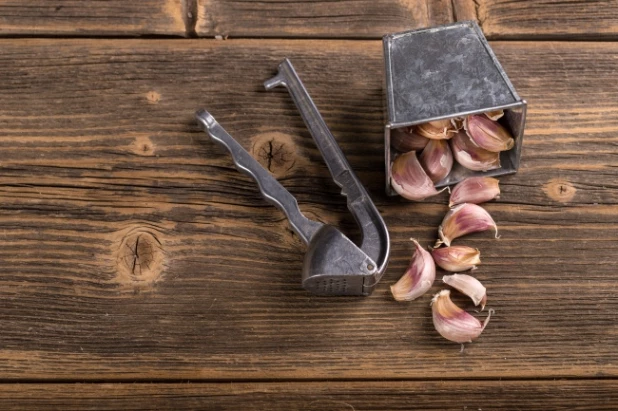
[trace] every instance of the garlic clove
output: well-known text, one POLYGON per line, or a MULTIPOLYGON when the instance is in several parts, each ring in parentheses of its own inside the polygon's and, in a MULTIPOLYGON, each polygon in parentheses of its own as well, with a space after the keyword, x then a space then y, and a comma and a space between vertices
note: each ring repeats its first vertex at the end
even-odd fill
POLYGON ((396 301, 411 301, 423 295, 430 289, 434 282, 436 273, 435 264, 431 255, 428 251, 421 247, 419 243, 412 238, 415 248, 415 252, 408 268, 404 274, 397 283, 391 286, 391 292, 396 301))
POLYGON ((483 115, 472 115, 467 117, 464 123, 464 128, 474 144, 488 151, 495 152, 505 151, 511 149, 514 145, 514 139, 508 130, 497 122, 491 120, 483 115))
POLYGON ((451 341, 463 344, 478 338, 485 328, 489 321, 493 310, 490 311, 483 323, 473 316, 460 308, 451 301, 450 296, 450 290, 442 290, 434 296, 431 302, 433 320, 434 326, 439 333, 445 338, 451 341))
POLYGON ((436 190, 433 183, 421 166, 416 156, 416 152, 412 151, 398 156, 394 161, 391 168, 391 185, 395 191, 403 197, 410 200, 419 201, 431 196, 438 195, 441 191, 436 190))
POLYGON ((449 174, 453 165, 453 156, 447 140, 429 140, 429 142, 421 154, 419 160, 421 165, 433 183, 439 182, 449 174))
POLYGON ((504 110, 500 109, 501 110, 495 110, 482 113, 490 119, 494 121, 496 121, 499 119, 504 116, 504 110))
POLYGON ((410 128, 395 129, 391 131, 391 144, 393 148, 403 153, 411 151, 419 151, 423 149, 430 140, 414 132, 412 127, 408 127, 410 128))
POLYGON ((448 247, 436 248, 431 250, 432 256, 436 264, 444 270, 452 272, 460 272, 475 269, 477 265, 481 263, 480 256, 480 252, 478 249, 466 246, 450 246, 448 247))
POLYGON ((464 203, 456 206, 448 211, 439 227, 438 231, 440 239, 436 245, 445 244, 450 247, 452 241, 455 239, 471 233, 485 231, 489 229, 494 229, 495 233, 495 238, 499 238, 498 233, 497 225, 487 211, 475 204, 464 203))
POLYGON ((453 274, 443 276, 442 281, 448 285, 456 289, 471 298, 475 305, 476 306, 481 305, 481 310, 483 310, 486 304, 487 299, 486 288, 475 278, 466 274, 453 274))
POLYGON ((496 152, 490 152, 475 145, 465 131, 460 131, 451 138, 450 143, 454 158, 459 164, 468 169, 476 171, 486 171, 500 168, 500 153, 496 152))
POLYGON ((459 183, 452 189, 449 202, 449 207, 459 204, 468 203, 478 204, 498 198, 500 194, 499 181, 498 179, 490 177, 470 177, 459 183))
POLYGON ((415 131, 422 136, 431 139, 449 139, 456 131, 455 127, 449 118, 445 120, 441 120, 433 121, 425 123, 415 126, 415 131))

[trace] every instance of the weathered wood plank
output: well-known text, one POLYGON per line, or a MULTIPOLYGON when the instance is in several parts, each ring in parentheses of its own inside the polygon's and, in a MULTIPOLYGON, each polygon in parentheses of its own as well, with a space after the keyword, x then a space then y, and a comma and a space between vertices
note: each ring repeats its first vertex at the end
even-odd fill
POLYGON ((197 0, 198 16, 195 30, 199 36, 261 37, 278 38, 284 37, 361 38, 380 38, 386 34, 406 30, 451 22, 450 0, 347 0, 341 1, 317 0, 302 2, 283 0, 249 1, 226 0, 197 0))
POLYGON ((614 82, 616 43, 493 43, 494 49, 522 96, 531 102, 521 172, 504 179, 502 200, 486 205, 502 229, 500 241, 480 233, 461 242, 481 248, 484 265, 475 273, 488 287, 490 305, 497 313, 482 337, 461 355, 458 346, 442 340, 433 330, 428 295, 411 304, 394 303, 387 290, 407 266, 412 235, 429 245, 446 210, 444 196, 418 205, 384 197, 382 183, 382 62, 380 41, 30 40, 0 41, 0 250, 0 324, 0 375, 4 380, 53 379, 181 379, 509 378, 618 376, 615 317, 618 307, 615 267, 618 260, 618 187, 616 183, 618 85, 614 82), (392 261, 382 283, 370 298, 315 298, 300 289, 303 245, 291 232, 282 214, 261 200, 253 182, 235 170, 228 155, 200 132, 193 119, 194 109, 206 106, 227 130, 264 162, 295 196, 309 217, 340 225, 354 237, 354 223, 285 90, 263 92, 262 81, 272 75, 280 59, 290 57, 346 154, 382 210, 392 235, 392 261))
POLYGON ((301 3, 285 0, 250 1, 224 0, 149 0, 130 2, 117 0, 99 1, 59 0, 51 3, 41 0, 25 2, 19 0, 8 0, 0 3, 0 35, 21 36, 129 36, 158 35, 220 37, 317 38, 365 38, 377 39, 388 33, 471 19, 479 21, 489 39, 515 39, 540 38, 575 39, 615 38, 618 30, 618 0, 567 0, 532 0, 521 2, 506 0, 387 0, 337 1, 316 0, 301 3))
POLYGON ((420 382, 401 381, 383 382, 316 382, 276 383, 136 384, 0 384, 0 405, 3 410, 102 410, 141 410, 146 409, 169 410, 210 409, 223 410, 306 410, 355 411, 428 409, 445 410, 510 410, 514 409, 537 410, 614 410, 618 402, 618 383, 613 380, 585 381, 540 381, 504 381, 496 382, 480 381, 420 382))
POLYGON ((603 38, 616 39, 618 31, 618 0, 532 0, 522 1, 500 0, 455 0, 456 7, 468 18, 472 17, 469 10, 475 9, 477 19, 481 25, 486 35, 494 39, 524 39, 529 38, 572 39, 594 39, 603 38))
POLYGON ((114 0, 99 1, 87 0, 56 0, 52 2, 45 0, 3 0, 0 4, 0 36, 17 36, 21 35, 32 36, 42 35, 47 36, 67 35, 74 36, 125 36, 162 35, 185 36, 185 21, 187 12, 184 0, 142 0, 136 1, 114 0))

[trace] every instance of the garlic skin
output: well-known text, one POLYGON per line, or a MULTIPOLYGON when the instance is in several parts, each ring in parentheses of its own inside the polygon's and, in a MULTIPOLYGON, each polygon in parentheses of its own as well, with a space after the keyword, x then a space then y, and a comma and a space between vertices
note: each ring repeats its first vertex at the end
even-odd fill
POLYGON ((463 123, 465 119, 465 117, 455 117, 450 120, 452 125, 454 128, 454 133, 455 133, 463 129, 463 123))
POLYGON ((425 123, 415 126, 415 131, 422 136, 431 139, 449 139, 456 131, 455 127, 449 118, 445 120, 441 120, 433 121, 425 123))
POLYGON ((514 139, 508 130, 498 123, 489 119, 483 115, 472 115, 467 117, 464 123, 464 128, 472 141, 475 145, 488 151, 495 152, 510 150, 514 145, 514 139))
POLYGON ((471 298, 475 305, 476 306, 481 305, 481 311, 484 310, 487 299, 486 288, 475 278, 466 274, 454 274, 443 276, 442 281, 448 285, 456 289, 471 298))
POLYGON ((451 138, 450 143, 455 160, 464 167, 470 170, 477 171, 486 171, 496 169, 501 167, 500 160, 500 152, 490 152, 475 145, 465 131, 460 131, 451 138))
POLYGON ((423 149, 430 140, 414 132, 412 127, 407 128, 395 129, 391 131, 391 146, 400 152, 419 151, 423 149))
POLYGON ((412 151, 398 156, 394 161, 391 167, 391 185, 397 193, 408 200, 419 201, 431 196, 438 195, 441 191, 437 191, 432 181, 423 169, 416 156, 416 152, 412 151))
POLYGON ((483 323, 470 314, 460 308, 451 301, 450 296, 450 290, 442 290, 434 296, 431 302, 434 326, 439 333, 448 340, 462 344, 478 338, 485 328, 491 318, 492 310, 489 313, 483 323))
POLYGON ((411 239, 415 247, 415 252, 411 260, 409 267, 399 281, 390 287, 394 299, 398 301, 411 301, 425 294, 431 287, 435 281, 436 271, 434 260, 429 252, 420 246, 420 245, 415 239, 411 239))
POLYGON ((453 164, 453 155, 447 141, 445 140, 430 140, 429 142, 419 157, 419 162, 433 183, 437 183, 446 177, 451 171, 453 164))
POLYGON ((432 256, 436 264, 443 269, 452 272, 459 272, 476 269, 477 265, 481 263, 480 256, 480 252, 478 249, 466 246, 448 246, 450 247, 435 248, 431 250, 432 256))
POLYGON ((439 227, 438 233, 440 238, 436 245, 444 244, 449 247, 454 239, 455 239, 471 233, 485 231, 493 228, 495 232, 495 238, 499 238, 498 233, 497 225, 487 211, 475 204, 464 203, 456 206, 448 211, 439 227))
POLYGON ((499 180, 491 177, 470 177, 457 184, 452 190, 449 201, 449 207, 452 207, 457 204, 468 203, 479 204, 499 198, 500 195, 499 180))
POLYGON ((496 121, 504 116, 504 110, 500 109, 501 110, 495 110, 482 113, 490 119, 494 121, 496 121))

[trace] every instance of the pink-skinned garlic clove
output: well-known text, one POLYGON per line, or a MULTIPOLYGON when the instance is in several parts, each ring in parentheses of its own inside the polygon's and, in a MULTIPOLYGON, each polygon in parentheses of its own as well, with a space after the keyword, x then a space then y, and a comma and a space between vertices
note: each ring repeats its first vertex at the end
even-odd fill
POLYGON ((434 296, 431 302, 433 322, 436 330, 446 339, 461 344, 470 342, 479 337, 487 325, 494 310, 490 310, 488 315, 482 324, 477 318, 476 318, 453 303, 450 298, 450 290, 442 290, 434 296))
POLYGON ((411 301, 425 294, 431 287, 435 281, 436 271, 435 264, 431 255, 428 251, 421 247, 415 239, 411 239, 415 247, 415 251, 408 268, 399 281, 390 287, 394 299, 398 301, 411 301))
POLYGON ((408 200, 419 201, 438 194, 443 190, 439 191, 435 188, 434 184, 422 167, 416 155, 416 152, 412 151, 398 156, 394 161, 391 167, 391 185, 397 193, 408 200))
POLYGON ((419 151, 425 148, 430 140, 428 138, 421 136, 413 131, 413 127, 407 127, 409 128, 393 129, 391 132, 391 146, 398 151, 403 153, 411 151, 419 151))
POLYGON ((433 183, 437 183, 446 177, 450 172, 454 162, 452 153, 448 143, 446 140, 430 140, 429 142, 422 152, 419 158, 421 165, 433 183))
POLYGON ((440 238, 435 246, 443 244, 450 246, 453 240, 468 234, 485 231, 491 229, 495 230, 495 238, 499 238, 497 225, 488 212, 481 207, 474 204, 465 203, 456 206, 448 211, 439 227, 438 232, 440 238))
POLYGON ((462 245, 452 246, 431 249, 432 256, 436 264, 443 269, 450 272, 461 272, 469 270, 474 270, 481 263, 480 256, 480 252, 478 249, 462 245))
POLYGON ((415 126, 415 131, 422 136, 431 139, 447 139, 451 138, 456 131, 455 125, 451 122, 450 118, 445 120, 438 120, 425 123, 415 126))
POLYGON ((486 171, 500 168, 500 153, 488 151, 475 145, 465 131, 460 131, 451 138, 450 144, 455 161, 456 161, 464 167, 470 170, 477 171, 486 171))
POLYGON ((474 144, 481 148, 491 152, 497 152, 509 150, 514 147, 514 139, 507 129, 497 122, 491 120, 484 115, 472 115, 467 117, 464 123, 464 129, 474 144))
POLYGON ((442 281, 452 287, 471 298, 475 306, 481 305, 481 311, 484 310, 487 300, 486 288, 482 284, 482 283, 472 276, 465 274, 454 274, 443 276, 442 281))
POLYGON ((468 203, 479 204, 499 198, 500 195, 499 180, 491 177, 469 177, 459 183, 452 189, 449 201, 449 207, 452 207, 457 204, 468 203))

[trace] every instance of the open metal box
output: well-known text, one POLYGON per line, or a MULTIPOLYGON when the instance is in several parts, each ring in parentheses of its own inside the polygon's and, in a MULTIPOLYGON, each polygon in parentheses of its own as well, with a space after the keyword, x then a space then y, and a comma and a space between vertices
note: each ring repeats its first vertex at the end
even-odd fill
POLYGON ((443 26, 388 35, 383 38, 385 63, 387 121, 385 128, 386 191, 388 195, 397 195, 391 187, 391 164, 395 151, 390 145, 391 130, 438 120, 503 109, 506 115, 498 121, 510 130, 515 140, 514 149, 500 153, 501 168, 483 172, 469 170, 456 163, 447 177, 435 184, 437 188, 454 184, 470 176, 497 176, 515 173, 519 166, 526 113, 526 102, 520 98, 491 49, 479 26, 473 20, 443 26))

